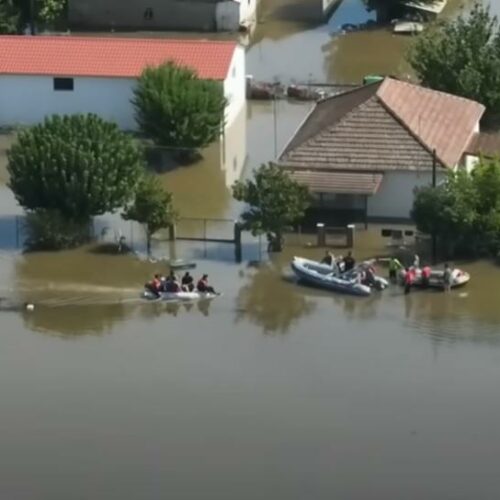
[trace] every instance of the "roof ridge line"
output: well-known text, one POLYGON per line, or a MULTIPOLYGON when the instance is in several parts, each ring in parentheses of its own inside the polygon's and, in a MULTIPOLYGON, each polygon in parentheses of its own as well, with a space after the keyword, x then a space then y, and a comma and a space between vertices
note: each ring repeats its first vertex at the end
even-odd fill
MULTIPOLYGON (((315 110, 318 104, 327 100, 332 100, 335 98, 360 90, 372 85, 381 85, 382 82, 375 82, 368 85, 363 85, 354 89, 332 96, 327 97, 316 102, 316 104, 307 115, 297 128, 295 134, 291 136, 290 140, 287 143, 278 157, 278 160, 284 154, 288 146, 293 140, 297 131, 299 131, 306 122, 306 121, 315 110)), ((327 127, 321 130, 316 134, 312 136, 286 153, 289 154, 299 147, 309 144, 312 140, 340 124, 352 113, 357 110, 364 104, 377 95, 376 92, 374 94, 351 109, 340 118, 340 120, 334 124, 327 127)))
POLYGON ((415 133, 411 129, 398 115, 390 106, 389 104, 385 102, 383 98, 377 94, 375 96, 380 103, 393 118, 420 144, 426 151, 432 155, 434 154, 434 151, 436 151, 436 157, 439 162, 445 168, 453 169, 453 166, 448 166, 446 162, 444 162, 436 150, 431 149, 419 136, 415 133))

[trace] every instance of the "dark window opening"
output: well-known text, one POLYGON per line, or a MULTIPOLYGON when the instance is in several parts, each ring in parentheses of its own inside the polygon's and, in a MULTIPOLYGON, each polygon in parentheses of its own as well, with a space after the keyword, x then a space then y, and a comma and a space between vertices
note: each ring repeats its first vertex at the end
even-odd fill
POLYGON ((144 12, 144 19, 147 20, 153 20, 154 16, 154 12, 152 8, 146 8, 144 12))
POLYGON ((74 82, 73 78, 54 78, 53 82, 54 90, 57 91, 70 91, 74 90, 74 82))

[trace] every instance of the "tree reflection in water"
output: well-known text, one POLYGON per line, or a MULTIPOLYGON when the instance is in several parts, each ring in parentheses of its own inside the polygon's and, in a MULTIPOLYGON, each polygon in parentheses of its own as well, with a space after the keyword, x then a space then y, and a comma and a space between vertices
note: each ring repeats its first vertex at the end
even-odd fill
POLYGON ((313 311, 315 306, 313 302, 306 299, 303 294, 292 284, 282 279, 280 275, 280 268, 270 264, 264 264, 257 271, 250 274, 250 282, 241 288, 237 298, 238 308, 235 323, 247 319, 263 328, 264 334, 285 334, 293 323, 302 317, 308 315, 313 311))

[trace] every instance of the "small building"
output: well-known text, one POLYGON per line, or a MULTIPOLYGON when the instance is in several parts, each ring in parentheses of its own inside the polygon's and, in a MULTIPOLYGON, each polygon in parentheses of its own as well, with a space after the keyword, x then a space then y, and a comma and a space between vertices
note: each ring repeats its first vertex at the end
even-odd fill
POLYGON ((4 55, 0 61, 0 127, 10 127, 36 124, 51 114, 95 113, 107 120, 114 121, 124 130, 134 130, 136 126, 133 107, 131 101, 136 83, 144 68, 171 61, 194 69, 200 78, 219 81, 228 100, 225 120, 228 127, 245 105, 245 56, 243 48, 234 42, 218 41, 155 39, 75 37, 69 36, 0 36, 0 52, 4 55))
POLYGON ((343 213, 357 220, 409 220, 416 187, 432 184, 434 164, 437 182, 443 181, 447 171, 463 168, 471 169, 478 160, 478 151, 485 142, 480 140, 479 123, 485 108, 477 102, 390 78, 319 101, 293 136, 278 159, 278 164, 288 171, 293 178, 309 187, 315 198, 314 207, 320 211, 343 213))
POLYGON ((237 31, 255 23, 258 0, 109 0, 68 0, 68 15, 70 26, 76 29, 92 29, 173 30, 200 31, 237 31))

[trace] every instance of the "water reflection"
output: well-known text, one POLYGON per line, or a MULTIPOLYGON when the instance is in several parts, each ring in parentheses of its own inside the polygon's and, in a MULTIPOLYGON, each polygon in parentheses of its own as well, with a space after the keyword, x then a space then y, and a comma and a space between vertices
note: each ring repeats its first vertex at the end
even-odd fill
POLYGON ((86 335, 103 335, 115 331, 117 324, 124 322, 130 315, 132 311, 131 305, 115 304, 86 306, 72 305, 61 305, 54 307, 38 305, 33 312, 23 312, 23 319, 27 328, 36 332, 68 339, 74 339, 86 335))
POLYGON ((314 310, 315 305, 313 301, 307 299, 305 295, 281 277, 281 266, 271 263, 260 265, 257 270, 250 270, 247 275, 249 282, 240 289, 237 299, 238 310, 235 322, 239 322, 246 318, 263 329, 264 334, 286 334, 290 327, 303 317, 311 314, 314 310))

